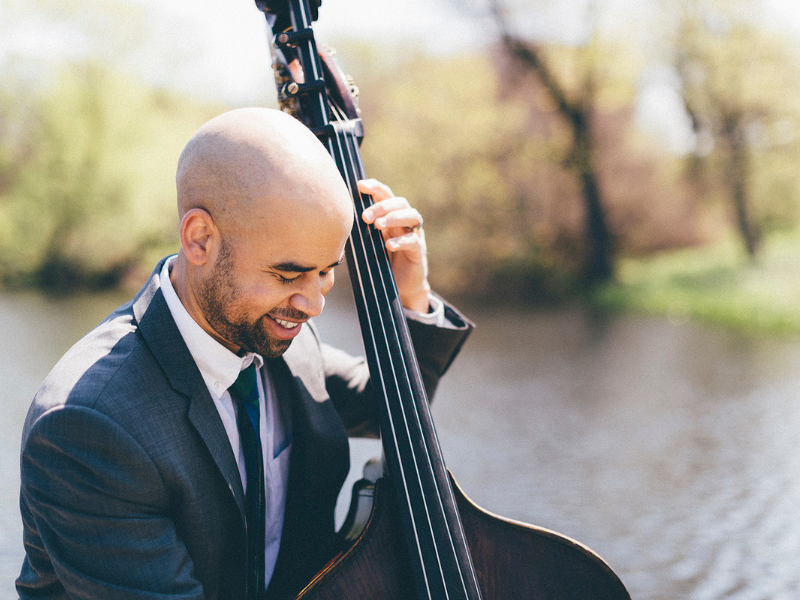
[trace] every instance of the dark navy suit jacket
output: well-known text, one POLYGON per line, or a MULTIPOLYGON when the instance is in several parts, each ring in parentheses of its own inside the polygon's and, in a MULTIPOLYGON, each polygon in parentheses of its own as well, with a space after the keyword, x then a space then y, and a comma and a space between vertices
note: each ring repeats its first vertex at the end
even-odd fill
MULTIPOLYGON (((117 600, 122 599, 239 600, 244 597, 245 565, 244 495, 234 455, 213 400, 174 322, 158 285, 162 261, 133 300, 119 308, 70 350, 54 368, 35 396, 23 430, 21 461, 21 507, 26 557, 16 586, 21 598, 117 600)), ((336 499, 349 467, 347 435, 375 432, 377 420, 365 362, 322 343, 312 326, 305 326, 283 357, 266 361, 280 401, 291 407, 293 437, 284 530, 277 566, 268 591, 269 598, 292 598, 338 549, 333 513, 336 499)), ((447 304, 446 313, 454 327, 439 328, 408 321, 429 396, 470 331, 471 324, 447 304)))

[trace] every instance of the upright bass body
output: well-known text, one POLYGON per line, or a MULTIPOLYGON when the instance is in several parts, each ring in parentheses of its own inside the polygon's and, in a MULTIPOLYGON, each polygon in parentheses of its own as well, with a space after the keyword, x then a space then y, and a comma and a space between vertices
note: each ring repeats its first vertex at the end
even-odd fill
POLYGON ((381 233, 363 222, 361 215, 373 199, 358 192, 357 181, 366 178, 359 150, 363 129, 352 86, 328 51, 318 51, 311 26, 318 13, 319 0, 256 0, 274 33, 272 48, 281 105, 315 132, 334 159, 354 200, 355 222, 345 250, 378 412, 387 473, 376 489, 375 504, 367 525, 354 544, 313 579, 298 597, 305 599, 487 600, 492 599, 589 599, 630 600, 624 586, 603 560, 583 546, 556 533, 492 516, 469 501, 451 478, 445 466, 403 310, 381 233))
MULTIPOLYGON (((457 502, 483 599, 488 600, 620 600, 631 598, 620 579, 598 555, 578 542, 555 532, 493 515, 472 502, 453 479, 457 502)), ((298 596, 296 600, 339 600, 343 598, 365 600, 407 600, 415 598, 407 547, 399 534, 400 526, 393 504, 388 481, 382 479, 377 482, 375 501, 366 527, 353 545, 318 574, 298 596)))

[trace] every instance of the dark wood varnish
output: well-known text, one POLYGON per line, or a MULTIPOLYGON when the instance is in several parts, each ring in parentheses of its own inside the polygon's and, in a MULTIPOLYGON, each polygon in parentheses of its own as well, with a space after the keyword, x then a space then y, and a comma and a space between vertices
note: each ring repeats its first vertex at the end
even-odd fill
POLYGON ((453 480, 459 510, 482 592, 483 600, 540 599, 605 600, 630 599, 629 594, 620 580, 602 558, 581 543, 550 530, 502 518, 492 514, 473 503, 453 480))
POLYGON ((298 596, 296 600, 330 600, 353 599, 410 600, 415 596, 407 548, 400 532, 400 524, 387 481, 380 479, 376 485, 375 501, 370 519, 364 531, 349 550, 322 571, 298 596))
MULTIPOLYGON (((454 480, 452 481, 458 507, 484 600, 629 600, 630 596, 621 581, 601 557, 580 543, 553 531, 493 515, 472 502, 454 480)), ((379 479, 372 514, 366 528, 350 549, 326 568, 302 591, 296 600, 412 600, 415 592, 411 580, 412 574, 400 528, 399 518, 394 508, 388 482, 379 479)))

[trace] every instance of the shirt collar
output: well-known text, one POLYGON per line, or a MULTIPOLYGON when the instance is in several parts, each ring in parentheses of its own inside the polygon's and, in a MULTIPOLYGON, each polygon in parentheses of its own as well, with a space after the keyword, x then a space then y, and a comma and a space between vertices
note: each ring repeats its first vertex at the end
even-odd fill
POLYGON ((170 272, 177 256, 172 256, 166 260, 160 274, 160 284, 163 295, 174 320, 209 390, 221 397, 237 378, 241 370, 254 363, 259 370, 263 365, 263 359, 260 355, 250 352, 240 356, 230 351, 211 336, 192 318, 178 297, 170 280, 170 272))

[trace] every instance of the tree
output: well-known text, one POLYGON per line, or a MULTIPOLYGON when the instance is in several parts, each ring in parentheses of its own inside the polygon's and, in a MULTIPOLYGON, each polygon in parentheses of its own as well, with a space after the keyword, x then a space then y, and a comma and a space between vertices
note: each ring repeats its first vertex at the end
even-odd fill
POLYGON ((91 62, 64 66, 50 86, 42 90, 26 90, 30 97, 16 96, 16 110, 2 112, 0 148, 0 282, 15 285, 35 285, 53 291, 114 285, 142 259, 142 253, 155 245, 173 242, 177 228, 174 215, 174 168, 183 143, 197 127, 222 109, 217 106, 202 105, 176 95, 146 87, 139 79, 114 73, 91 62))
POLYGON ((757 26, 753 3, 748 0, 684 0, 678 4, 679 16, 673 49, 673 63, 679 79, 681 95, 697 141, 690 162, 690 172, 698 184, 720 190, 730 204, 738 232, 749 256, 754 257, 761 246, 763 225, 754 188, 754 180, 760 167, 757 161, 776 147, 769 135, 792 111, 791 103, 796 95, 792 89, 794 77, 788 67, 790 63, 785 42, 780 36, 768 33, 757 26))
MULTIPOLYGON (((414 202, 430 225, 429 250, 433 257, 431 281, 439 291, 489 300, 534 303, 558 301, 581 287, 585 273, 585 222, 580 179, 562 165, 572 145, 571 131, 536 77, 527 77, 509 90, 513 74, 498 63, 497 53, 439 57, 414 56, 414 50, 390 51, 373 47, 338 45, 339 55, 361 90, 360 100, 366 132, 362 150, 368 174, 382 179, 414 202)), ((635 129, 634 113, 638 55, 618 46, 604 45, 597 49, 597 64, 614 72, 604 76, 592 117, 596 175, 603 190, 609 225, 620 256, 695 244, 698 240, 693 198, 686 197, 675 160, 635 129)), ((575 80, 574 46, 548 46, 548 59, 571 90, 575 80)))
POLYGON ((614 276, 614 252, 612 236, 607 221, 602 191, 598 178, 596 159, 596 145, 593 133, 593 118, 595 114, 598 71, 594 56, 597 49, 597 34, 592 35, 591 39, 578 53, 578 77, 571 89, 551 66, 545 47, 523 39, 512 32, 504 17, 501 6, 494 0, 492 4, 492 10, 499 28, 502 47, 520 71, 537 78, 552 100, 557 110, 570 130, 570 146, 562 164, 579 180, 584 201, 586 242, 584 275, 586 283, 593 285, 611 280, 614 276))

